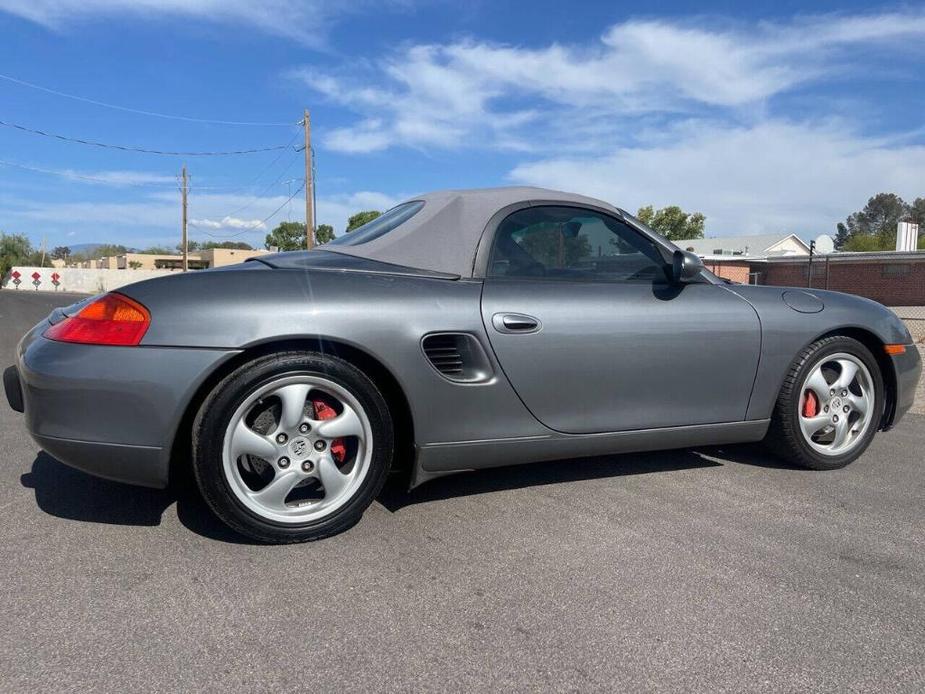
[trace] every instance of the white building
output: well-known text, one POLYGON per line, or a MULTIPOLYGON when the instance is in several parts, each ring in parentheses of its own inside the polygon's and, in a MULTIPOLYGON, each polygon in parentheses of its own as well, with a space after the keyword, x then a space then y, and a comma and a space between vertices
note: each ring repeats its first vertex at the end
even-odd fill
POLYGON ((702 257, 729 256, 762 257, 777 256, 808 256, 810 252, 809 245, 794 234, 778 233, 743 236, 680 240, 674 242, 679 248, 690 251, 702 257))

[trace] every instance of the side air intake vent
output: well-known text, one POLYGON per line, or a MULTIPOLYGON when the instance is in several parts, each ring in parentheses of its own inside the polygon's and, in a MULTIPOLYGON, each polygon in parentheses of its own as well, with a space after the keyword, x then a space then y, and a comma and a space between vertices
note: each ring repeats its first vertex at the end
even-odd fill
POLYGON ((488 380, 492 375, 491 365, 482 347, 474 336, 466 333, 440 333, 425 336, 421 343, 425 355, 433 367, 446 378, 456 382, 473 383, 488 380))

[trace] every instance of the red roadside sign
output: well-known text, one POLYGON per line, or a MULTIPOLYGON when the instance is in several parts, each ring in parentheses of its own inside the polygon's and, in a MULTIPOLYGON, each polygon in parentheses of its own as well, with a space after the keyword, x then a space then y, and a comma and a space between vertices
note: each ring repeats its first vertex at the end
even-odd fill
POLYGON ((21 273, 18 271, 14 270, 11 275, 14 280, 19 280, 20 276, 21 278, 21 273))
POLYGON ((53 283, 57 283, 60 278, 59 274, 55 272, 56 273, 52 273, 51 278, 53 283))
POLYGON ((41 274, 40 273, 36 271, 31 275, 33 279, 33 280, 37 281, 40 280, 41 276, 41 274))

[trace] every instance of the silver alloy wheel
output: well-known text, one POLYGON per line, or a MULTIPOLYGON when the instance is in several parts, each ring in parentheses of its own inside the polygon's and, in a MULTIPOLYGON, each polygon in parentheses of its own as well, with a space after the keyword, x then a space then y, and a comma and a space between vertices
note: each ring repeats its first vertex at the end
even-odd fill
POLYGON ((319 376, 303 374, 285 376, 265 384, 249 395, 234 412, 227 427, 223 445, 223 468, 226 481, 236 498, 247 508, 262 518, 279 523, 298 524, 320 519, 333 513, 351 499, 369 472, 372 454, 372 430, 368 417, 357 399, 341 385, 319 376), (317 391, 329 399, 333 398, 342 409, 334 418, 314 420, 305 414, 305 406, 310 394, 317 391), (256 411, 274 398, 280 403, 278 420, 270 430, 260 432, 247 422, 256 411), (337 439, 352 439, 355 443, 350 463, 344 472, 335 461, 330 445, 337 439), (287 499, 295 488, 309 486, 318 488, 324 494, 318 498, 293 501, 287 499), (255 489, 250 474, 256 465, 270 480, 255 489))
POLYGON ((874 419, 876 411, 876 398, 872 379, 869 371, 862 361, 855 356, 847 353, 838 353, 823 358, 809 373, 801 388, 798 414, 800 427, 804 439, 812 449, 826 456, 842 455, 850 451, 860 443, 874 419), (807 406, 807 401, 815 396, 815 408, 807 406))

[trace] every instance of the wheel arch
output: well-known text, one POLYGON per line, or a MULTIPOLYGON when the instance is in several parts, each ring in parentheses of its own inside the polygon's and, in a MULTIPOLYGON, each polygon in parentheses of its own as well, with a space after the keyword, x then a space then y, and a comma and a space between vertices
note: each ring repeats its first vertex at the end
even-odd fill
POLYGON ((830 337, 841 336, 852 338, 861 343, 870 350, 880 370, 884 388, 884 395, 885 401, 883 415, 877 429, 886 430, 891 427, 895 415, 898 385, 894 366, 884 349, 885 342, 874 332, 868 329, 856 326, 844 326, 831 329, 818 335, 807 343, 807 346, 818 340, 830 337))
POLYGON ((414 424, 410 405, 404 390, 390 370, 378 359, 364 350, 341 340, 325 337, 289 337, 282 339, 268 340, 248 346, 230 359, 222 362, 208 374, 186 405, 174 431, 170 449, 169 484, 191 473, 191 436, 183 436, 184 432, 192 432, 193 422, 204 401, 222 379, 239 367, 264 355, 290 350, 314 351, 333 355, 345 360, 363 371, 378 387, 392 410, 396 446, 395 471, 410 474, 413 465, 414 437, 414 424))

